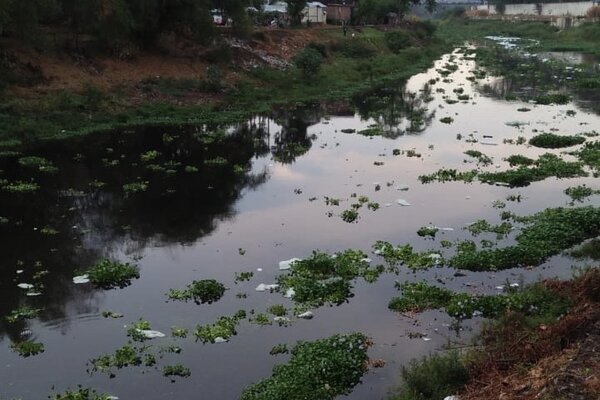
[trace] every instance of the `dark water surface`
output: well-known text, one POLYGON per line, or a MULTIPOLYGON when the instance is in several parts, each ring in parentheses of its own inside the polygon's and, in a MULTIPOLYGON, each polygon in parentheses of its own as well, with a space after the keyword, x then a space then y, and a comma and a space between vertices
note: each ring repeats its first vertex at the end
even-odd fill
MULTIPOLYGON (((456 54, 443 57, 431 70, 412 78, 404 87, 390 88, 345 104, 308 106, 256 118, 234 127, 149 128, 139 132, 116 132, 40 146, 26 153, 50 159, 59 172, 52 174, 21 167, 17 156, 0 158, 0 180, 39 182, 37 193, 1 193, 0 216, 8 219, 0 225, 0 317, 25 304, 44 309, 39 318, 11 325, 0 318, 0 398, 41 399, 79 384, 126 399, 237 399, 245 386, 271 375, 273 364, 286 362, 288 356, 271 356, 268 351, 276 344, 321 338, 337 333, 361 331, 374 339, 369 356, 387 360, 385 368, 369 371, 348 399, 381 399, 398 381, 399 366, 448 344, 467 340, 478 321, 469 321, 457 333, 443 312, 427 312, 415 319, 389 312, 387 302, 398 293, 393 282, 420 279, 443 282, 448 287, 473 292, 493 292, 496 285, 551 276, 569 277, 575 260, 557 255, 538 269, 469 274, 455 279, 453 270, 441 267, 414 274, 406 271, 382 276, 375 284, 356 282, 354 296, 341 306, 316 309, 312 320, 292 320, 291 326, 257 326, 245 320, 227 344, 208 344, 169 337, 171 326, 193 328, 242 309, 263 312, 272 304, 292 305, 282 294, 254 291, 259 283, 273 283, 281 260, 308 256, 316 249, 331 252, 354 248, 370 253, 375 240, 412 244, 418 250, 437 249, 440 241, 472 237, 463 227, 478 219, 501 220, 493 202, 520 193, 522 202, 506 202, 506 209, 525 216, 548 207, 566 206, 570 200, 562 191, 567 187, 585 183, 595 188, 595 179, 548 180, 517 189, 474 183, 419 184, 418 176, 444 167, 468 170, 476 167, 474 161, 462 153, 469 149, 480 150, 495 160, 486 170, 507 169, 503 158, 515 153, 535 157, 549 151, 503 143, 503 139, 534 136, 533 129, 571 135, 600 127, 600 118, 575 102, 564 106, 543 106, 503 101, 481 95, 467 78, 475 64, 456 54), (168 337, 147 342, 156 348, 172 344, 182 347, 182 354, 167 354, 155 368, 133 367, 116 370, 116 377, 88 372, 87 361, 127 344, 126 327, 142 317, 168 337), (88 284, 74 285, 72 277, 102 257, 138 264, 141 276, 127 288, 103 291, 88 284), (215 278, 230 288, 221 300, 208 306, 166 301, 169 288, 183 288, 193 280, 215 278), (45 343, 45 353, 23 359, 9 348, 29 329, 34 340, 45 343), (378 211, 361 208, 358 223, 346 223, 338 216, 354 202, 353 193, 381 204, 378 211), (171 382, 160 373, 163 365, 180 362, 191 369, 192 377, 171 382), (460 68, 448 76, 453 82, 426 84, 452 56, 460 68), (418 237, 417 228, 428 224, 455 228, 429 240, 418 237), (342 133, 341 129, 364 129, 374 123, 385 131, 384 138, 342 133), (146 191, 126 194, 123 184, 146 182, 146 191), (255 271, 252 280, 235 284, 234 272, 255 271), (443 97, 455 98, 458 87, 471 99, 448 105, 443 97), (393 149, 414 150, 423 157, 393 156, 393 149), (18 283, 32 283, 41 294, 31 297, 18 283), (431 340, 409 339, 408 332, 425 332, 431 340), (122 319, 102 318, 102 311, 123 312, 122 319), (340 206, 326 206, 324 196, 342 199, 340 206), (440 117, 453 117, 453 124, 440 123, 440 117), (397 199, 406 199, 411 206, 398 206, 397 199), (149 161, 149 150, 160 153, 149 161), (527 105, 531 112, 516 111, 527 105), (506 123, 520 121, 519 128, 506 123), (396 190, 406 184, 409 191, 396 190)), ((600 205, 599 197, 593 197, 586 204, 600 205)), ((373 263, 382 262, 373 254, 373 263)))

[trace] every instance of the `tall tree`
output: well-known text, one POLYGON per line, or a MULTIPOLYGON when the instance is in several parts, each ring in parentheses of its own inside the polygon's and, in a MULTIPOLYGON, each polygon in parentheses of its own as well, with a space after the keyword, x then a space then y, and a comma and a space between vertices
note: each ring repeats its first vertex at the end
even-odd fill
POLYGON ((292 25, 296 25, 296 26, 301 24, 303 14, 302 13, 307 4, 307 0, 287 0, 287 11, 292 25))

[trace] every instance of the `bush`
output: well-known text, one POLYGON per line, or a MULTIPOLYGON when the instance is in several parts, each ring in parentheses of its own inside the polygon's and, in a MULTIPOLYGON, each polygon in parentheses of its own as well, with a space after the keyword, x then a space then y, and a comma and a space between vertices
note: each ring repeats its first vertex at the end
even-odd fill
POLYGON ((460 359, 458 352, 452 352, 445 355, 433 355, 420 361, 414 361, 407 367, 403 367, 401 372, 403 384, 398 395, 393 397, 394 400, 435 400, 442 399, 454 393, 468 381, 469 377, 468 370, 460 359))
POLYGON ((600 6, 594 6, 590 8, 589 8, 586 13, 586 18, 592 19, 596 19, 600 18, 600 6))
POLYGON ((430 39, 436 31, 437 27, 433 22, 429 20, 423 21, 416 21, 413 27, 414 33, 418 38, 423 39, 430 39))
POLYGON ((375 54, 375 49, 369 44, 357 38, 347 39, 342 41, 336 42, 332 44, 332 49, 339 52, 344 56, 350 58, 361 58, 369 57, 375 54))
POLYGON ((318 74, 319 71, 323 62, 323 56, 318 51, 311 47, 307 47, 298 54, 294 59, 294 64, 301 70, 304 75, 311 75, 318 74))
POLYGON ((391 51, 397 53, 405 48, 410 47, 411 43, 411 39, 409 34, 404 31, 393 31, 386 33, 384 39, 387 46, 391 51))

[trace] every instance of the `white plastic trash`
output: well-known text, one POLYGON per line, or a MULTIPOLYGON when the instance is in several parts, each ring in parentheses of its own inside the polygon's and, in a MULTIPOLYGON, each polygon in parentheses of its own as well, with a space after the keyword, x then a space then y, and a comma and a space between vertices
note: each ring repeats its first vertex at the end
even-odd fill
POLYGON ((411 202, 410 204, 407 200, 403 199, 399 199, 395 202, 398 202, 396 203, 402 206, 411 206, 411 202))
POLYGON ((150 339, 158 338, 162 338, 166 336, 165 334, 159 331, 153 330, 142 330, 138 329, 137 331, 145 337, 145 338, 150 339))
POLYGON ((292 299, 295 294, 295 290, 292 288, 288 288, 284 296, 286 298, 292 299))
POLYGON ((315 316, 314 315, 311 311, 307 311, 298 315, 298 318, 307 319, 311 319, 315 316))
POLYGON ((90 281, 89 277, 86 273, 85 275, 82 275, 73 277, 73 283, 78 284, 82 284, 89 283, 90 281))
POLYGON ((280 286, 277 284, 266 284, 262 283, 258 285, 255 290, 260 292, 269 291, 273 290, 278 288, 280 286))
POLYGON ((290 258, 292 259, 281 261, 279 263, 279 269, 282 270, 286 270, 290 269, 293 264, 298 261, 302 261, 302 259, 298 258, 290 258))
POLYGON ((17 286, 22 289, 29 290, 27 289, 31 289, 35 286, 34 285, 27 283, 21 283, 17 284, 17 286))

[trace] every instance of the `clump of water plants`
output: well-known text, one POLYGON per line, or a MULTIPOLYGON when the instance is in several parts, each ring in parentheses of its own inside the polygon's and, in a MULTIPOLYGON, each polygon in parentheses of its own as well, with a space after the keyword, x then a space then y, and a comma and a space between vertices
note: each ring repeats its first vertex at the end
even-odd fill
POLYGON ((84 274, 88 275, 90 281, 95 285, 104 289, 110 289, 118 287, 123 288, 130 285, 132 280, 139 278, 139 270, 137 266, 126 263, 122 263, 105 259, 99 261, 93 266, 84 272, 84 274))
POLYGON ((287 344, 283 343, 284 344, 280 344, 273 346, 273 348, 269 351, 270 355, 286 354, 290 352, 289 351, 287 344))
POLYGON ((124 191, 126 195, 135 194, 135 193, 144 192, 148 189, 149 185, 149 181, 140 181, 138 182, 134 182, 128 183, 123 185, 123 191, 124 191))
POLYGON ((384 132, 383 131, 378 125, 374 125, 362 130, 358 131, 357 134, 369 137, 380 136, 382 136, 384 132))
POLYGON ((130 366, 138 366, 142 364, 142 358, 138 349, 130 345, 124 345, 124 346, 116 350, 114 354, 103 355, 95 359, 90 360, 93 372, 109 373, 111 376, 115 376, 112 371, 115 368, 119 369, 130 366))
POLYGON ((249 322, 254 324, 263 326, 272 324, 272 322, 267 314, 261 313, 257 313, 255 314, 249 318, 249 322))
POLYGON ((148 339, 144 333, 144 331, 149 331, 152 329, 150 323, 145 320, 141 319, 136 322, 130 325, 127 330, 127 336, 131 337, 135 341, 142 342, 148 339))
POLYGON ((21 181, 11 182, 0 180, 0 187, 4 190, 11 193, 33 193, 37 191, 40 187, 36 182, 23 182, 21 181))
POLYGON ((364 253, 357 250, 348 250, 337 253, 333 256, 325 253, 315 251, 309 259, 297 261, 293 264, 288 274, 279 275, 276 279, 280 291, 284 293, 293 290, 292 300, 305 307, 318 307, 329 303, 339 305, 346 301, 353 296, 352 289, 352 284, 355 279, 361 277, 368 282, 374 282, 383 271, 383 266, 372 267, 364 253))
POLYGON ((357 210, 352 208, 352 209, 345 210, 341 213, 341 217, 343 221, 349 223, 353 223, 357 221, 359 217, 359 214, 357 210))
POLYGON ((528 157, 521 155, 512 155, 504 159, 507 161, 511 167, 518 166, 527 166, 531 165, 535 163, 535 160, 532 159, 528 157))
POLYGON ((52 162, 42 157, 32 156, 25 156, 27 157, 22 157, 18 159, 18 163, 22 166, 42 172, 47 173, 56 173, 58 170, 58 168, 54 166, 52 162))
POLYGON ((497 270, 518 267, 539 265, 548 258, 588 239, 594 238, 600 234, 600 208, 590 207, 575 208, 550 208, 529 217, 524 217, 517 219, 525 225, 519 234, 515 237, 516 245, 500 248, 478 250, 476 244, 470 241, 458 242, 456 254, 448 260, 449 265, 456 268, 476 271, 497 270))
POLYGON ((43 309, 39 308, 34 308, 27 306, 22 306, 17 309, 13 310, 10 314, 6 316, 6 320, 10 323, 16 323, 16 322, 28 319, 32 319, 36 318, 43 309))
POLYGON ((28 357, 37 355, 44 352, 44 344, 40 342, 35 342, 31 340, 24 340, 26 341, 21 341, 13 343, 11 345, 12 350, 18 354, 23 357, 28 357))
POLYGON ((438 251, 415 252, 412 246, 408 244, 401 246, 396 246, 384 241, 378 241, 373 245, 374 253, 383 257, 390 269, 394 269, 399 265, 403 265, 414 271, 423 269, 427 269, 440 264, 444 261, 438 251))
POLYGON ((232 316, 222 316, 213 324, 202 326, 198 325, 194 333, 196 340, 200 340, 204 343, 214 343, 217 341, 224 341, 237 334, 236 328, 239 322, 246 317, 246 313, 243 309, 232 316))
POLYGON ((490 233, 496 233, 499 240, 500 239, 509 234, 513 228, 512 224, 508 222, 504 222, 498 225, 491 225, 487 220, 480 219, 470 224, 466 227, 464 229, 468 230, 474 237, 480 234, 485 232, 490 233))
POLYGON ((444 308, 451 317, 459 319, 467 319, 477 315, 489 318, 498 316, 507 310, 516 311, 528 315, 542 315, 546 314, 559 315, 565 312, 569 305, 567 301, 541 284, 534 284, 520 290, 516 289, 509 290, 506 294, 494 295, 474 295, 466 293, 459 293, 427 284, 423 281, 413 283, 404 283, 396 286, 404 293, 401 297, 393 298, 389 304, 390 309, 401 312, 414 311, 418 312, 422 310, 444 308))
POLYGON ((583 258, 589 258, 595 260, 600 260, 600 239, 593 239, 581 245, 569 252, 569 256, 580 259, 583 258))
POLYGON ((477 163, 482 165, 487 166, 493 163, 493 162, 492 158, 479 151, 475 150, 468 150, 464 152, 464 154, 474 158, 477 160, 477 163))
POLYGON ((76 390, 67 390, 63 393, 55 394, 49 397, 52 400, 111 400, 116 397, 110 395, 104 394, 100 394, 94 390, 89 388, 80 388, 76 390))
POLYGON ((210 304, 219 300, 223 295, 226 289, 223 284, 213 279, 204 280, 194 281, 183 290, 171 289, 168 295, 169 299, 183 301, 193 300, 197 304, 202 304, 206 303, 210 304))
POLYGON ((181 364, 175 364, 173 365, 165 365, 163 368, 163 376, 168 377, 176 377, 174 376, 186 378, 190 376, 191 376, 191 372, 189 368, 186 367, 181 364))
POLYGON ((450 124, 454 122, 454 119, 451 117, 444 117, 440 119, 440 123, 441 122, 445 124, 450 124))
POLYGON ((543 133, 533 137, 529 140, 529 144, 536 147, 543 148, 548 148, 552 149, 569 147, 581 144, 585 142, 586 138, 583 136, 574 136, 558 135, 551 133, 543 133))
POLYGON ((275 304, 277 305, 270 306, 267 310, 267 312, 273 315, 280 317, 287 315, 287 311, 286 307, 280 304, 275 304))
POLYGON ((475 179, 477 175, 477 171, 475 170, 463 172, 459 172, 455 169, 447 169, 443 168, 433 173, 428 175, 422 175, 417 178, 421 181, 421 183, 425 184, 437 181, 440 182, 456 181, 471 182, 475 179))
POLYGON ((235 275, 234 273, 235 278, 234 280, 236 283, 244 281, 248 281, 254 276, 254 272, 250 271, 247 271, 243 272, 235 272, 235 275))
POLYGON ((440 229, 434 226, 423 226, 417 230, 417 234, 422 237, 429 236, 433 238, 435 237, 439 230, 440 229))
POLYGON ((186 338, 188 334, 188 329, 186 328, 182 328, 174 326, 172 327, 171 328, 171 334, 173 337, 186 338))
POLYGON ((563 191, 564 193, 571 198, 573 202, 577 201, 579 202, 583 202, 583 200, 595 194, 599 194, 600 191, 591 188, 585 185, 577 185, 579 186, 569 187, 563 191))
POLYGON ((272 376, 248 387, 242 393, 241 400, 256 400, 261 399, 280 400, 293 398, 307 400, 332 400, 338 396, 350 393, 353 387, 357 385, 366 370, 366 364, 368 360, 367 350, 370 341, 362 334, 354 333, 343 335, 337 335, 324 339, 311 342, 299 342, 291 351, 291 358, 288 363, 274 367, 272 376))

